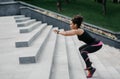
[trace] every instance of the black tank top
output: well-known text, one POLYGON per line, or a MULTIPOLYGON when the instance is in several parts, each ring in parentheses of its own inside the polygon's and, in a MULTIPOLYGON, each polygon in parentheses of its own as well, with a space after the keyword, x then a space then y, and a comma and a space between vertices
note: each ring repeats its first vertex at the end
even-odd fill
POLYGON ((77 36, 79 40, 84 42, 85 43, 89 45, 96 44, 99 42, 99 41, 94 38, 84 30, 84 33, 81 35, 77 35, 77 36))

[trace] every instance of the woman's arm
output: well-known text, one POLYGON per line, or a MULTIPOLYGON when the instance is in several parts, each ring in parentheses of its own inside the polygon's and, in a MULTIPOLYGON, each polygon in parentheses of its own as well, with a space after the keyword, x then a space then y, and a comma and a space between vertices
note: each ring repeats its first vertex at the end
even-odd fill
POLYGON ((55 33, 60 34, 66 36, 67 36, 80 35, 84 32, 82 29, 78 29, 74 30, 71 30, 65 31, 53 30, 55 33))

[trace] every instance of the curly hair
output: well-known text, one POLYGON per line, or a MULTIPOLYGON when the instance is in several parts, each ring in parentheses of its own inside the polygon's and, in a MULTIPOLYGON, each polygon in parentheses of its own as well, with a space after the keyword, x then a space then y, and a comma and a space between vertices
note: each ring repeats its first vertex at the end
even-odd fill
POLYGON ((79 29, 81 25, 83 20, 83 17, 79 15, 78 15, 74 16, 74 17, 71 21, 75 24, 77 24, 77 26, 79 29))

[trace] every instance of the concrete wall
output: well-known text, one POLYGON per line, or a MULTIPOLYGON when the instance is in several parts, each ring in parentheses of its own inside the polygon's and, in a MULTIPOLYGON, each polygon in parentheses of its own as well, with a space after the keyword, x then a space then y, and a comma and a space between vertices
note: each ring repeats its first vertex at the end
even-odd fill
POLYGON ((19 4, 15 2, 0 2, 0 16, 14 15, 20 14, 19 9, 19 4))
POLYGON ((4 2, 13 1, 15 0, 0 0, 0 2, 4 2))

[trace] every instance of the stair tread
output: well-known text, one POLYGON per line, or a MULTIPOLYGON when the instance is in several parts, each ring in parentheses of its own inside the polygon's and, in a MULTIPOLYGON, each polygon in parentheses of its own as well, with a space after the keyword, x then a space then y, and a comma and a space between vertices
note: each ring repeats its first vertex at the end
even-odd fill
POLYGON ((20 33, 28 33, 34 30, 35 29, 39 27, 37 26, 40 26, 42 24, 41 21, 37 21, 39 22, 34 22, 34 23, 26 27, 20 27, 20 29, 19 27, 20 33))
POLYGON ((37 21, 35 19, 31 19, 23 22, 19 22, 17 23, 18 25, 22 24, 26 24, 30 22, 37 21))
POLYGON ((66 49, 65 40, 64 36, 58 35, 57 46, 56 45, 56 50, 53 63, 54 63, 52 68, 51 79, 69 79, 69 75, 68 64, 67 52, 66 49))
POLYGON ((19 18, 15 18, 15 20, 19 20, 30 19, 30 17, 23 17, 19 18))
POLYGON ((24 29, 28 29, 39 23, 43 23, 40 21, 38 21, 26 27, 19 27, 20 30, 24 29))
POLYGON ((14 15, 12 16, 16 19, 20 18, 24 18, 26 16, 24 15, 14 15))
POLYGON ((96 55, 92 54, 93 55, 89 55, 91 60, 93 60, 95 67, 96 67, 99 74, 99 78, 100 77, 103 79, 114 79, 111 75, 109 71, 108 72, 108 68, 107 70, 105 65, 104 67, 104 63, 103 65, 96 55))
POLYGON ((33 78, 38 79, 49 79, 51 71, 52 64, 54 53, 56 43, 57 37, 57 35, 55 33, 51 32, 50 37, 49 35, 47 42, 46 40, 46 45, 44 46, 44 50, 40 53, 42 53, 41 56, 42 54, 41 58, 40 63, 41 64, 39 68, 35 68, 37 69, 33 71, 36 71, 32 73, 29 77, 29 79, 35 79, 33 78), (41 73, 43 74, 40 74, 41 73))
POLYGON ((50 29, 53 27, 48 26, 48 28, 47 26, 41 34, 36 40, 30 47, 19 48, 17 48, 21 50, 19 52, 25 51, 24 52, 24 54, 20 54, 22 55, 20 57, 33 56, 35 56, 37 52, 42 45, 45 40, 47 37, 50 31, 50 29))
POLYGON ((110 54, 110 51, 106 51, 108 52, 104 51, 108 49, 104 49, 102 50, 101 51, 101 52, 97 52, 99 53, 95 55, 101 60, 101 61, 104 65, 113 78, 114 79, 116 79, 120 78, 120 71, 119 73, 120 67, 119 68, 115 67, 118 66, 120 63, 118 60, 120 59, 118 57, 114 57, 114 55, 110 54), (102 54, 100 53, 102 52, 102 54))
POLYGON ((71 75, 70 75, 72 79, 87 79, 86 76, 83 65, 82 64, 79 57, 79 53, 78 48, 77 50, 73 40, 72 41, 72 37, 66 37, 67 43, 68 52, 69 66, 70 71, 71 75))
POLYGON ((44 28, 45 28, 47 24, 46 23, 41 25, 39 27, 33 31, 32 32, 19 35, 19 38, 15 39, 18 40, 16 42, 16 46, 19 47, 19 44, 26 43, 31 43, 31 40, 35 38, 35 36, 41 33, 44 28))

